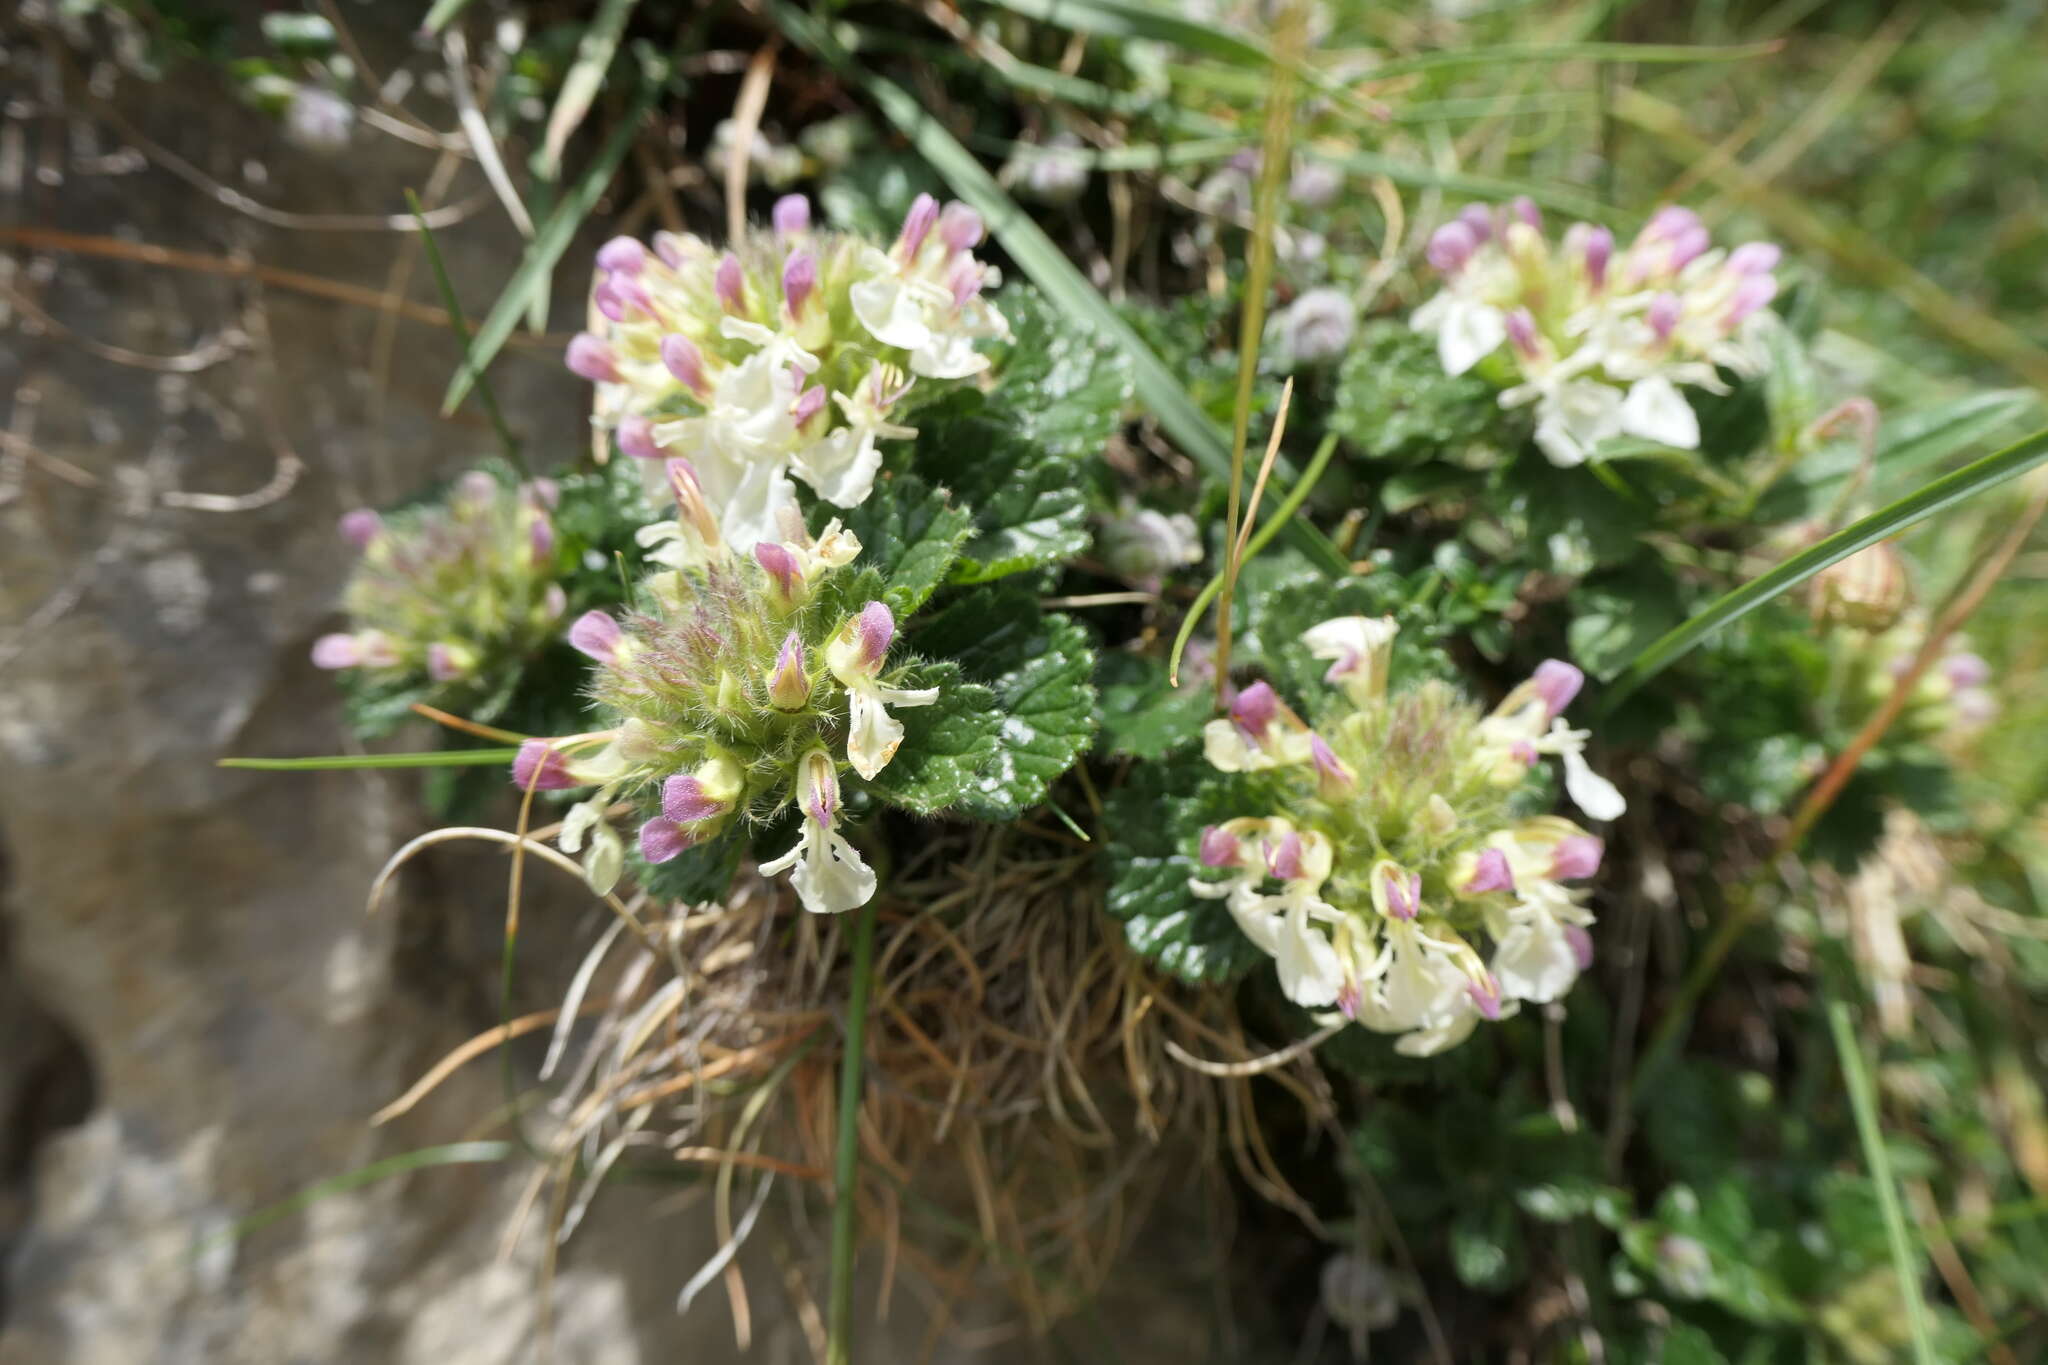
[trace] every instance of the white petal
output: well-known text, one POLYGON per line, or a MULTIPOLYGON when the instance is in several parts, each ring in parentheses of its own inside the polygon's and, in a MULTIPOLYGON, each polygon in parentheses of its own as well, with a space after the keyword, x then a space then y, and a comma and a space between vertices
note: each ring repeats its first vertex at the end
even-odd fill
POLYGON ((1592 770, 1580 753, 1573 749, 1565 749, 1561 755, 1564 767, 1566 790, 1574 804, 1592 820, 1610 821, 1620 817, 1626 810, 1626 801, 1613 784, 1592 770))
POLYGON ((772 861, 760 864, 758 870, 764 876, 778 875, 793 867, 809 848, 813 836, 812 825, 806 822, 798 842, 782 855, 772 861))
POLYGON ((1207 722, 1203 731, 1205 756, 1211 766, 1222 772, 1247 772, 1270 766, 1263 753, 1252 748, 1236 725, 1228 719, 1218 718, 1207 722))
POLYGON ((1554 918, 1539 911, 1513 925, 1500 940, 1490 967, 1506 997, 1542 1003, 1558 1000, 1568 993, 1579 972, 1578 962, 1562 927, 1554 918))
POLYGON ((1501 311, 1489 305, 1455 299, 1445 310, 1438 336, 1439 356, 1447 374, 1454 376, 1463 374, 1500 346, 1506 338, 1505 318, 1501 311))
POLYGON ((706 482, 707 500, 718 513, 723 536, 737 554, 748 554, 758 541, 779 539, 783 507, 797 508, 793 485, 776 464, 764 461, 747 464, 722 500, 712 498, 710 483, 706 482))
POLYGON ((873 895, 878 881, 875 874, 849 842, 832 829, 821 834, 808 827, 805 833, 805 854, 792 870, 791 881, 807 911, 823 914, 841 913, 865 904, 873 895))
POLYGON ((850 287, 849 298, 857 318, 876 339, 886 345, 911 350, 928 345, 931 333, 916 299, 903 280, 890 272, 862 281, 850 287))
POLYGON ((1697 449, 1700 439, 1697 417, 1687 401, 1672 382, 1662 375, 1652 375, 1635 383, 1629 390, 1620 412, 1621 427, 1626 433, 1678 449, 1697 449))
POLYGON ((850 508, 862 504, 870 494, 882 459, 871 432, 861 432, 851 427, 842 427, 811 443, 798 452, 793 461, 793 471, 815 490, 820 497, 838 507, 850 508))
POLYGON ((900 745, 904 732, 904 726, 888 714, 882 701, 872 688, 855 686, 849 692, 851 718, 847 744, 848 759, 863 778, 871 780, 886 766, 900 745))
POLYGON ((1294 1003, 1313 1008, 1335 1004, 1344 983, 1341 962, 1330 940, 1308 922, 1305 911, 1298 908, 1287 916, 1279 931, 1274 955, 1283 992, 1294 1003))
POLYGON ((1476 1008, 1468 1004, 1445 1015, 1424 1029, 1404 1034, 1394 1042, 1396 1051, 1404 1055, 1422 1057, 1436 1055, 1464 1041, 1473 1031, 1480 1016, 1476 1008))
POLYGON ((889 705, 903 707, 919 707, 934 704, 939 697, 939 688, 913 689, 884 688, 878 686, 873 689, 878 698, 889 705))
POLYGON ((1565 382, 1544 395, 1539 407, 1536 442, 1553 463, 1562 467, 1582 463, 1600 442, 1621 433, 1621 394, 1609 385, 1587 380, 1565 382))
POLYGON ((967 377, 988 369, 990 358, 974 349, 973 337, 961 334, 933 332, 927 343, 913 350, 910 360, 910 369, 915 375, 939 379, 954 379, 967 377))

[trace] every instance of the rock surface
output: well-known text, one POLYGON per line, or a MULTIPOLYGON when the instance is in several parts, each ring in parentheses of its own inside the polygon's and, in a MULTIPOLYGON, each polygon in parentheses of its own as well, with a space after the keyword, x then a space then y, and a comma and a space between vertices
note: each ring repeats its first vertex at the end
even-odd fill
MULTIPOLYGON (((497 1247, 530 1169, 522 1162, 441 1167, 322 1198, 233 1242, 234 1220, 339 1172, 475 1132, 504 1099, 492 1064, 470 1066, 399 1124, 372 1130, 365 1119, 456 1043, 496 1023, 497 867, 486 856, 427 858, 394 903, 366 918, 363 892, 388 853, 425 824, 406 776, 223 771, 221 755, 333 753, 346 747, 334 688, 306 662, 348 564, 333 522, 348 507, 392 499, 491 451, 490 431, 472 408, 446 423, 435 414, 457 351, 444 330, 248 275, 137 260, 129 248, 163 247, 431 302, 432 282, 399 232, 302 224, 275 214, 388 215, 434 178, 437 153, 358 126, 347 152, 324 157, 287 143, 278 125, 238 104, 203 66, 154 83, 117 68, 102 20, 73 35, 38 23, 55 5, 25 5, 5 22, 0 204, 8 223, 93 238, 64 250, 12 239, 4 272, 0 393, 12 393, 0 453, 0 1090, 1 1363, 359 1362, 476 1365, 535 1359, 537 1235, 500 1264, 497 1247)), ((555 1292, 553 1360, 599 1364, 809 1359, 774 1265, 752 1271, 757 1345, 740 1357, 718 1292, 678 1318, 674 1294, 709 1249, 702 1219, 672 1200, 603 1198, 564 1254, 555 1292)), ((534 451, 572 453, 587 392, 558 367, 559 340, 511 352, 494 373, 513 425, 534 451)), ((520 243, 471 163, 459 163, 443 203, 479 202, 473 215, 439 233, 462 295, 479 315, 517 261, 520 243)), ((348 5, 346 11, 375 69, 436 67, 407 45, 413 5, 348 5)), ((592 930, 587 907, 567 892, 526 951, 537 977, 562 971, 592 930)), ((1129 1316, 1120 1359, 1144 1360, 1139 1334, 1173 1342, 1151 1358, 1200 1359, 1204 1312, 1129 1316)), ((909 1312, 870 1348, 872 1360, 916 1359, 922 1329, 909 1312)), ((555 326, 580 315, 574 264, 556 280, 555 326)))

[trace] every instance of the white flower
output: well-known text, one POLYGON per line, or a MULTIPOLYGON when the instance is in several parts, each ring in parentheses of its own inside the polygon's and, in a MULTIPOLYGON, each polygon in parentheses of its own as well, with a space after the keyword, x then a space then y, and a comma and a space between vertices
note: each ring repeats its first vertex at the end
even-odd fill
POLYGON ((1410 324, 1417 330, 1436 332, 1440 362, 1449 376, 1465 374, 1507 339, 1506 314, 1498 307, 1447 291, 1434 297, 1415 312, 1410 324))
POLYGON ((1248 772, 1310 762, 1312 757, 1311 732, 1280 700, 1270 685, 1262 681, 1245 688, 1232 703, 1229 717, 1210 720, 1204 727, 1205 758, 1220 772, 1248 772))
POLYGON ((787 870, 804 908, 813 913, 839 913, 863 905, 872 897, 877 885, 877 876, 836 828, 839 794, 835 763, 827 751, 820 749, 809 752, 801 763, 799 803, 806 817, 798 843, 782 856, 759 867, 763 875, 777 875, 787 870))
POLYGON ((1350 616, 1331 619, 1313 626, 1301 636, 1313 658, 1332 661, 1324 680, 1340 684, 1355 703, 1363 705, 1376 700, 1385 693, 1389 658, 1398 627, 1391 617, 1350 616))
POLYGON ((911 439, 917 430, 887 421, 887 413, 896 396, 888 392, 883 369, 878 364, 853 394, 832 394, 847 423, 804 447, 795 457, 794 469, 821 497, 839 507, 859 506, 868 497, 881 461, 878 439, 911 439))
POLYGON ((878 678, 894 633, 893 615, 883 602, 869 602, 825 647, 827 669, 848 689, 850 712, 847 759, 866 780, 875 777, 893 757, 905 733, 902 723, 888 714, 887 705, 914 707, 933 704, 938 698, 938 689, 899 689, 880 686, 878 678))
POLYGON ((1670 379, 1660 374, 1653 374, 1632 384, 1621 406, 1619 417, 1622 430, 1628 434, 1679 449, 1697 449, 1700 439, 1698 420, 1693 409, 1670 379))
MULTIPOLYGON (((1624 433, 1623 397, 1614 387, 1590 380, 1570 380, 1543 390, 1538 401, 1535 442, 1554 466, 1568 467, 1584 463, 1601 442, 1624 433)), ((1502 404, 1507 407, 1509 394, 1502 394, 1502 404)))
POLYGON ((1571 931, 1591 922, 1591 915, 1575 903, 1570 893, 1554 883, 1538 882, 1526 887, 1526 898, 1508 912, 1505 932, 1499 935, 1491 970, 1508 997, 1544 1004, 1562 998, 1569 991, 1583 965, 1571 931))

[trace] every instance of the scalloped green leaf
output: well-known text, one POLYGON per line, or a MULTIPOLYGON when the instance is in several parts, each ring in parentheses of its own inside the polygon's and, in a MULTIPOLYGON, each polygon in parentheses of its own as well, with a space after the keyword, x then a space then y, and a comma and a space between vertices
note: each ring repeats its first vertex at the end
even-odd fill
POLYGON ((993 690, 999 727, 991 763, 964 804, 976 817, 993 820, 1012 819, 1044 800, 1050 785, 1086 752, 1095 734, 1094 650, 1088 633, 1067 615, 1041 612, 1033 594, 1023 588, 978 589, 956 597, 942 610, 919 624, 912 642, 920 651, 958 661, 967 675, 993 690))
POLYGON ((940 696, 933 705, 892 711, 906 727, 903 742, 891 762, 865 786, 883 801, 918 814, 935 814, 959 805, 981 792, 985 773, 995 757, 1002 718, 995 692, 985 686, 965 680, 959 665, 949 660, 915 666, 901 685, 908 687, 937 687, 940 696))
POLYGON ((1133 371, 1128 353, 1103 341, 1084 321, 1059 314, 1038 290, 1012 285, 996 300, 1016 339, 997 356, 996 382, 988 397, 990 408, 1005 417, 1016 434, 1048 455, 1073 460, 1096 458, 1120 426, 1133 395, 1133 371))
POLYGON ((862 546, 861 565, 879 572, 887 584, 881 597, 900 620, 910 617, 944 581, 974 525, 972 514, 954 503, 947 492, 914 475, 903 475, 879 484, 867 500, 858 507, 845 511, 821 506, 813 516, 817 531, 832 514, 859 538, 862 546))
POLYGON ((1110 873, 1104 908, 1120 923, 1129 946, 1173 975, 1192 983, 1230 980, 1260 965, 1266 956, 1245 937, 1221 901, 1195 897, 1187 886, 1198 870, 1194 855, 1202 826, 1257 811, 1241 780, 1212 772, 1197 753, 1137 766, 1106 804, 1104 826, 1109 836, 1104 853, 1110 873))

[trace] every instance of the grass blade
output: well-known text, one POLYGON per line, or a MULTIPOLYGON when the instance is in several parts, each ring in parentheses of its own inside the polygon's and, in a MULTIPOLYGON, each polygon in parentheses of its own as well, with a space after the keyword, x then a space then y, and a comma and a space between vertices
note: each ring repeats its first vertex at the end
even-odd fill
MULTIPOLYGON (((1198 406, 1163 363, 1032 219, 1002 190, 981 163, 914 98, 893 83, 864 69, 815 18, 781 0, 771 0, 770 9, 783 32, 811 49, 868 93, 888 121, 906 136, 959 197, 981 212, 991 231, 1023 271, 1063 312, 1085 319, 1131 356, 1139 396, 1169 437, 1214 479, 1228 480, 1231 444, 1221 428, 1198 406)), ((1286 527, 1292 543, 1333 576, 1348 572, 1348 564, 1326 537, 1305 521, 1293 521, 1286 527)))
POLYGON ((1143 39, 1169 43, 1184 49, 1242 65, 1269 65, 1279 60, 1268 46, 1244 35, 1216 26, 1185 18, 1173 12, 1123 0, 989 0, 994 6, 1057 28, 1095 36, 1143 39))
POLYGON ((464 363, 452 380, 443 403, 443 416, 453 412, 508 338, 537 288, 542 288, 629 149, 641 121, 661 89, 659 80, 646 79, 629 109, 571 193, 553 208, 529 245, 517 270, 480 328, 464 363))
POLYGON ((848 1365, 851 1359, 851 1330, 856 1221, 856 1185, 859 1163, 858 1118, 863 1091, 864 1045, 878 904, 872 897, 859 911, 854 932, 852 974, 845 1019, 836 1136, 827 1365, 848 1365))
POLYGON ((560 157, 567 140, 584 119, 612 61, 637 0, 604 0, 579 41, 575 61, 563 82, 547 123, 540 155, 540 174, 552 180, 559 174, 560 157))
MULTIPOLYGON (((469 366, 471 354, 471 332, 434 237, 428 225, 417 195, 408 188, 405 199, 418 224, 423 247, 450 320, 450 325, 462 348, 465 367, 469 366)), ((509 462, 523 473, 530 473, 519 444, 512 434, 485 376, 478 368, 476 383, 478 402, 483 406, 509 462)))
POLYGON ((296 758, 225 758, 217 760, 216 767, 265 771, 306 771, 471 766, 511 763, 518 753, 517 748, 468 748, 420 752, 387 754, 339 755, 296 758))
POLYGON ((1498 67, 1513 64, 1576 61, 1580 60, 1636 64, 1672 64, 1746 61, 1777 54, 1785 46, 1781 39, 1741 45, 1707 46, 1592 41, 1557 43, 1506 44, 1432 52, 1386 62, 1371 68, 1370 76, 1376 81, 1414 74, 1470 66, 1498 67))
POLYGON ((1828 1005, 1828 1018, 1833 1039, 1839 1055, 1861 1145, 1878 1198, 1903 1301, 1917 1365, 1937 1365, 1923 1298, 1918 1259, 1910 1240, 1885 1146, 1873 1086, 1856 1038, 1849 1005, 1836 1000, 1828 1005))
POLYGON ((467 7, 471 0, 436 0, 422 23, 422 30, 429 34, 437 35, 467 7))
POLYGON ((1721 628, 1815 575, 1823 569, 1965 499, 2026 472, 2048 458, 2048 430, 2043 430, 1928 484, 1791 557, 1759 577, 1720 597, 1700 612, 1644 649, 1603 692, 1609 709, 1721 628))
POLYGON ((202 1245, 239 1239, 301 1211, 328 1196, 362 1188, 382 1180, 437 1166, 468 1164, 489 1164, 503 1161, 514 1153, 514 1144, 504 1141, 471 1141, 424 1148, 383 1159, 314 1183, 287 1198, 240 1219, 202 1245))

